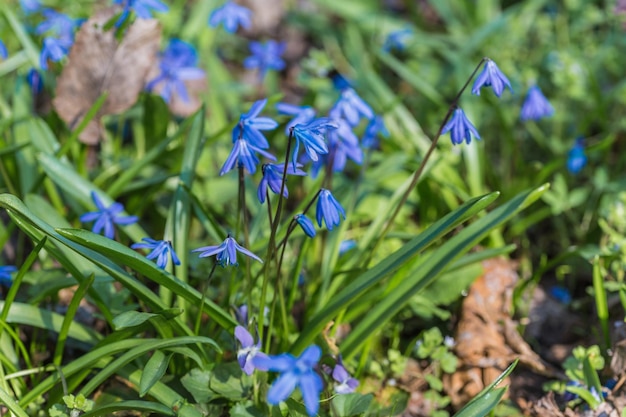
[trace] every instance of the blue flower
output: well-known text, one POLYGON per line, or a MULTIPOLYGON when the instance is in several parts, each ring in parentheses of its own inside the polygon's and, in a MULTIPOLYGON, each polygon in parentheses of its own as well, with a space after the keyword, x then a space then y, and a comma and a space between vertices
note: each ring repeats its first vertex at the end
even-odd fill
POLYGON ((8 56, 8 51, 4 43, 0 39, 0 59, 6 59, 8 56))
POLYGON ((307 217, 303 214, 297 214, 294 218, 294 219, 302 229, 306 235, 312 238, 316 236, 316 233, 313 222, 307 217))
POLYGON ((125 20, 130 13, 131 10, 134 11, 139 18, 147 19, 152 17, 152 11, 159 12, 166 12, 169 10, 167 5, 158 0, 114 0, 114 4, 122 5, 123 9, 122 13, 116 24, 118 26, 125 20))
POLYGON ((276 159, 273 155, 263 150, 252 145, 244 139, 239 139, 235 141, 232 150, 220 171, 220 176, 221 176, 233 169, 235 165, 244 167, 250 174, 254 174, 259 161, 258 157, 255 154, 255 152, 259 153, 269 160, 275 161, 276 159))
POLYGON ((79 217, 81 222, 95 222, 92 228, 93 232, 98 234, 104 230, 104 236, 110 239, 114 239, 114 224, 124 225, 128 225, 138 222, 138 216, 120 216, 120 213, 124 211, 124 208, 122 204, 115 202, 107 208, 96 193, 92 190, 91 196, 98 210, 99 211, 85 213, 79 217))
POLYGON ((481 139, 476 129, 466 116, 462 109, 457 108, 451 118, 444 127, 441 134, 450 133, 451 140, 454 145, 461 144, 464 138, 468 145, 471 141, 472 134, 477 139, 481 139))
POLYGON ((223 24, 226 31, 230 33, 235 33, 240 25, 247 30, 251 27, 251 17, 252 13, 250 9, 239 5, 231 1, 227 1, 223 6, 216 9, 211 13, 209 20, 209 25, 215 28, 221 23, 223 24))
POLYGON ((31 68, 27 74, 26 79, 31 88, 33 93, 38 95, 43 89, 43 80, 41 75, 35 68, 31 68))
POLYGON ((521 121, 532 120, 536 120, 553 115, 554 109, 547 99, 543 94, 538 86, 532 86, 529 90, 527 94, 521 110, 520 117, 521 121))
POLYGON ((333 119, 338 129, 330 131, 328 135, 329 149, 329 153, 325 162, 332 160, 333 167, 333 171, 338 172, 342 171, 345 167, 348 158, 360 165, 363 160, 363 153, 360 147, 358 138, 354 133, 348 122, 343 119, 333 119))
POLYGON ((484 86, 491 86, 497 97, 500 97, 503 92, 505 87, 509 87, 510 91, 513 92, 511 85, 508 79, 500 70, 493 60, 487 59, 484 66, 483 70, 479 75, 475 81, 472 88, 472 93, 476 95, 480 95, 480 88, 484 86))
MULTIPOLYGON (((237 352, 237 358, 241 368, 247 375, 251 375, 255 368, 253 362, 253 358, 258 357, 266 357, 268 356, 261 352, 261 342, 260 340, 255 344, 252 336, 244 326, 236 326, 234 333, 236 338, 242 346, 237 352)), ((264 369, 258 368, 261 370, 266 370, 264 369)))
POLYGON ((350 240, 345 240, 340 243, 339 250, 339 255, 342 255, 347 252, 351 250, 357 246, 356 241, 352 239, 348 239, 350 240))
POLYGON ((290 134, 290 129, 294 126, 298 124, 306 124, 310 122, 315 118, 316 112, 312 107, 308 106, 298 106, 286 103, 276 103, 276 108, 280 114, 284 114, 294 116, 292 120, 287 123, 285 130, 285 134, 288 135, 290 134))
POLYGON ((262 80, 268 70, 275 70, 279 71, 285 68, 285 63, 281 57, 286 48, 286 42, 277 42, 273 40, 269 40, 264 43, 254 41, 250 41, 249 48, 252 55, 246 58, 243 64, 246 69, 259 69, 259 78, 262 80))
MULTIPOLYGON (((264 164, 262 169, 263 171, 263 176, 261 181, 259 184, 257 192, 257 197, 262 205, 265 201, 268 187, 274 194, 279 194, 282 184, 282 177, 285 170, 284 163, 279 164, 264 164)), ((306 173, 300 169, 301 165, 297 164, 295 168, 291 164, 287 169, 287 174, 301 176, 306 176, 306 173)), ((288 196, 288 191, 286 185, 283 191, 283 195, 286 199, 288 196)))
POLYGON ((204 71, 196 67, 197 61, 197 56, 194 47, 188 43, 177 39, 172 39, 165 51, 161 54, 159 64, 160 74, 146 85, 146 89, 150 91, 159 84, 163 83, 163 87, 159 93, 168 104, 173 94, 185 102, 189 102, 189 98, 185 84, 186 80, 202 79, 206 76, 204 71))
POLYGON ((235 307, 233 307, 235 311, 236 321, 242 325, 247 326, 248 324, 248 307, 246 304, 242 304, 239 308, 235 307))
POLYGON ((352 88, 347 88, 343 90, 342 89, 340 97, 328 114, 334 119, 341 118, 345 119, 352 127, 358 125, 361 117, 365 117, 367 119, 371 119, 374 117, 374 113, 371 107, 366 102, 362 100, 352 88))
POLYGON ((551 286, 548 293, 558 301, 564 304, 570 304, 572 300, 572 296, 569 290, 562 286, 551 286))
POLYGON ((316 219, 319 226, 322 227, 322 218, 325 222, 328 230, 331 230, 340 223, 340 214, 345 220, 346 216, 345 211, 338 201, 333 196, 330 191, 326 189, 322 189, 319 195, 316 210, 316 219))
POLYGON ((336 90, 341 91, 348 88, 351 88, 352 86, 351 82, 344 76, 336 70, 334 69, 329 71, 328 76, 330 78, 333 85, 336 90))
POLYGON ((263 261, 257 256, 237 243, 234 238, 229 235, 222 244, 218 246, 212 246, 202 247, 194 250, 191 252, 201 252, 199 257, 208 257, 216 254, 216 261, 223 267, 230 265, 237 266, 237 252, 239 252, 262 263, 263 261))
POLYGON ((379 144, 378 136, 381 136, 386 138, 389 137, 389 133, 384 123, 382 116, 376 115, 369 123, 366 128, 361 141, 362 146, 367 149, 377 148, 379 144))
POLYGON ((587 156, 585 155, 584 144, 582 139, 577 139, 574 145, 568 153, 567 164, 567 168, 569 172, 573 174, 577 174, 586 166, 587 160, 587 156))
POLYGON ((332 374, 333 379, 339 384, 335 386, 335 392, 339 394, 344 394, 353 393, 358 385, 359 385, 359 381, 354 378, 352 378, 343 365, 340 359, 333 369, 332 374))
POLYGON ((389 33, 386 38, 383 47, 382 47, 384 51, 389 52, 393 50, 402 51, 406 48, 407 42, 412 38, 414 34, 412 28, 403 28, 405 29, 396 30, 389 33))
POLYGON ((269 148, 269 144, 266 139, 260 131, 263 130, 270 130, 275 129, 278 125, 278 123, 272 119, 267 117, 257 117, 267 102, 267 99, 263 99, 255 102, 252 106, 248 113, 242 114, 238 123, 232 131, 232 140, 234 144, 239 139, 247 140, 250 144, 258 148, 263 149, 269 148))
POLYGON ((14 266, 0 266, 0 284, 4 285, 8 287, 11 286, 12 282, 12 273, 16 272, 17 268, 14 266))
POLYGON ((82 19, 75 19, 71 18, 65 14, 56 11, 52 9, 44 9, 42 13, 45 19, 45 20, 36 27, 35 31, 39 36, 47 32, 52 32, 52 35, 56 37, 63 38, 65 41, 74 39, 73 38, 74 29, 80 25, 83 21, 82 19))
POLYGON ((328 148, 325 142, 324 137, 325 133, 330 129, 336 129, 338 125, 328 118, 318 118, 304 125, 299 124, 294 126, 292 129, 292 134, 296 142, 295 145, 292 156, 292 161, 295 166, 298 156, 300 145, 304 146, 305 151, 309 158, 314 161, 318 161, 318 154, 324 154, 328 153, 328 148))
POLYGON ((22 9, 27 15, 30 14, 38 12, 41 8, 41 4, 39 0, 20 0, 20 5, 22 9))
POLYGON ((73 43, 73 40, 68 38, 62 38, 46 37, 43 41, 43 46, 40 57, 40 65, 42 69, 47 70, 49 65, 47 63, 49 59, 54 62, 58 62, 64 58, 68 53, 73 43))
POLYGON ((315 369, 321 356, 321 350, 316 344, 309 347, 297 358, 287 353, 275 356, 257 357, 253 358, 253 363, 257 368, 272 371, 279 372, 280 374, 268 391, 267 400, 269 404, 275 405, 287 399, 296 387, 300 389, 307 413, 312 416, 316 414, 319 408, 319 400, 320 394, 323 388, 323 383, 321 378, 317 373, 315 369))
POLYGON ((173 263, 176 265, 180 265, 180 261, 175 252, 170 241, 160 240, 156 240, 149 238, 144 238, 141 240, 147 243, 136 243, 130 246, 133 249, 149 249, 153 250, 145 257, 150 260, 157 258, 156 265, 163 270, 167 265, 168 261, 168 255, 170 255, 173 263))

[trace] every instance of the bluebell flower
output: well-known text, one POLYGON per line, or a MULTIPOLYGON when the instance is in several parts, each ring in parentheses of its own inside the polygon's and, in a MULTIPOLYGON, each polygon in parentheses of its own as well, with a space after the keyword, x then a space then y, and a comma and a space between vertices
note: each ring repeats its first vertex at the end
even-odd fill
POLYGON ((298 124, 306 124, 310 122, 315 118, 316 112, 312 107, 308 106, 298 106, 286 103, 276 103, 276 108, 280 114, 294 116, 292 120, 287 123, 285 130, 285 134, 289 135, 292 127, 298 124))
POLYGON ((365 130, 365 131, 361 140, 361 145, 366 149, 370 149, 377 148, 379 144, 379 135, 385 138, 389 137, 389 133, 384 123, 383 116, 377 115, 371 119, 365 130))
POLYGON ((328 133, 328 142, 329 152, 324 163, 328 163, 328 161, 332 161, 332 168, 334 172, 338 172, 343 171, 349 158, 359 165, 363 163, 363 152, 359 144, 359 140, 348 123, 343 119, 333 119, 333 122, 337 125, 337 129, 333 130, 328 133))
POLYGON ((211 14, 209 20, 209 26, 216 28, 221 22, 223 25, 225 30, 230 33, 235 33, 240 25, 247 30, 251 27, 251 22, 252 10, 237 4, 232 1, 227 1, 224 5, 214 10, 211 14))
POLYGON ((259 160, 255 153, 259 153, 269 160, 275 161, 276 159, 273 155, 263 150, 252 145, 244 139, 239 139, 235 141, 232 150, 220 171, 220 176, 221 176, 233 169, 236 166, 243 166, 250 174, 254 174, 256 171, 256 167, 259 163, 259 160))
POLYGON ((333 85, 336 90, 341 91, 348 88, 352 88, 352 83, 344 76, 336 70, 333 69, 329 71, 328 76, 330 78, 333 85))
POLYGON ((195 249, 191 252, 201 252, 199 257, 209 257, 215 255, 217 263, 224 267, 230 265, 237 266, 237 252, 239 252, 262 263, 263 262, 260 258, 250 251, 237 243, 234 238, 228 236, 223 243, 218 246, 208 246, 195 249))
POLYGON ((11 286, 12 282, 12 274, 18 270, 15 266, 0 266, 0 284, 8 287, 11 286))
POLYGON ((328 148, 323 137, 327 131, 337 128, 337 124, 328 118, 317 118, 305 125, 297 124, 292 129, 292 134, 295 141, 295 146, 292 155, 292 163, 295 165, 298 158, 298 154, 301 144, 304 148, 306 153, 311 160, 318 161, 318 155, 328 153, 328 148))
POLYGON ((186 42, 176 39, 172 39, 165 51, 161 54, 159 64, 160 74, 146 85, 146 89, 150 91, 160 84, 163 84, 160 94, 163 98, 165 102, 169 103, 173 94, 185 102, 190 102, 185 83, 186 80, 205 79, 205 71, 196 67, 197 61, 197 55, 193 46, 186 42))
POLYGON ((250 109, 248 113, 242 114, 238 123, 232 131, 232 139, 233 143, 239 139, 244 139, 254 146, 261 149, 265 149, 269 148, 269 144, 267 140, 260 131, 263 130, 270 130, 275 129, 278 125, 278 123, 272 119, 267 117, 258 117, 261 111, 267 103, 267 99, 263 99, 255 102, 250 109))
POLYGON ((68 54, 74 40, 67 38, 62 38, 46 37, 43 41, 43 45, 40 56, 40 65, 42 69, 47 70, 48 68, 48 60, 55 62, 59 62, 68 54))
POLYGON ((456 108, 453 115, 444 127, 441 133, 442 135, 450 131, 451 140, 454 145, 461 144, 464 138, 468 145, 471 141, 472 134, 477 139, 481 139, 476 129, 466 116, 462 109, 456 108))
POLYGON ((4 43, 0 39, 0 59, 7 59, 8 55, 8 51, 4 43))
POLYGON ((259 357, 253 358, 253 363, 257 368, 264 369, 271 371, 279 372, 280 376, 276 379, 268 391, 267 400, 269 404, 275 405, 287 399, 296 387, 300 389, 307 413, 312 416, 316 414, 319 408, 319 400, 320 394, 323 388, 323 382, 321 378, 317 373, 315 369, 321 356, 321 350, 316 344, 309 347, 297 358, 292 355, 287 353, 275 356, 259 357))
POLYGON ((346 216, 345 211, 338 201, 334 197, 328 189, 322 189, 319 195, 316 210, 316 219, 319 226, 322 227, 322 219, 326 223, 326 227, 331 230, 340 223, 340 214, 345 220, 346 216))
POLYGON ((39 94, 43 89, 43 80, 41 74, 35 68, 31 68, 27 74, 26 79, 32 90, 33 94, 39 94))
POLYGON ((411 28, 403 28, 405 29, 396 30, 389 33, 386 38, 382 48, 384 51, 389 52, 393 50, 402 51, 406 48, 407 42, 413 37, 414 33, 411 28))
POLYGON ((500 70, 493 60, 487 59, 483 68, 483 71, 479 74, 474 83, 472 89, 472 93, 476 95, 480 95, 480 88, 484 86, 491 86, 497 97, 500 97, 506 86, 513 92, 511 85, 508 79, 500 70))
POLYGON ((572 296, 569 290, 562 286, 551 286, 548 293, 558 301, 564 304, 570 304, 572 300, 572 296))
POLYGON ((98 211, 85 213, 79 217, 81 222, 94 222, 92 230, 93 232, 98 234, 104 230, 104 236, 110 239, 114 239, 114 224, 124 225, 128 225, 138 222, 138 216, 122 216, 119 214, 125 210, 122 204, 116 202, 108 207, 106 207, 96 192, 92 191, 91 196, 98 211))
MULTIPOLYGON (((234 333, 236 338, 241 345, 237 352, 237 359, 242 370, 248 375, 252 375, 255 368, 253 362, 253 358, 258 357, 266 357, 268 356, 261 352, 261 342, 260 340, 255 344, 252 336, 244 326, 236 326, 234 333)), ((264 369, 258 368, 261 370, 266 370, 264 369)))
POLYGON ((123 10, 117 22, 118 26, 127 18, 131 11, 134 11, 139 18, 147 19, 152 17, 152 12, 166 12, 169 10, 167 5, 158 0, 114 0, 114 4, 122 5, 123 10))
MULTIPOLYGON (((279 164, 264 164, 262 169, 263 171, 263 176, 261 181, 259 184, 257 192, 257 196, 261 204, 264 204, 268 187, 274 194, 279 194, 282 184, 282 177, 285 170, 284 163, 279 164)), ((301 170, 301 165, 297 164, 295 169, 293 165, 289 165, 287 169, 287 174, 289 175, 306 176, 306 172, 301 170)), ((286 199, 288 196, 288 191, 286 185, 283 191, 283 195, 286 199)))
POLYGON ((587 161, 587 157, 585 153, 583 139, 577 139, 574 145, 568 153, 567 164, 567 168, 570 173, 574 174, 578 174, 586 165, 587 161))
POLYGON ((339 383, 334 388, 336 393, 340 394, 344 394, 353 393, 358 385, 359 385, 359 381, 351 377, 351 376, 340 361, 333 367, 332 376, 334 380, 339 383))
POLYGON ((352 88, 347 88, 343 90, 342 89, 340 97, 329 112, 330 117, 334 119, 339 118, 344 118, 352 127, 357 126, 362 116, 367 119, 371 119, 374 117, 374 113, 371 107, 363 100, 359 96, 352 88))
POLYGON ((36 27, 35 31, 39 36, 47 32, 51 32, 51 36, 61 38, 65 40, 73 40, 74 30, 84 21, 81 19, 75 19, 71 18, 65 14, 56 11, 52 9, 45 9, 41 12, 45 19, 45 20, 36 27))
POLYGON ((351 250, 357 246, 356 241, 353 239, 349 239, 341 242, 339 248, 339 254, 341 255, 351 250))
POLYGON ((180 265, 180 261, 175 252, 170 241, 160 240, 156 240, 149 238, 144 238, 141 240, 147 243, 136 243, 130 246, 133 249, 151 249, 151 252, 145 257, 150 260, 157 259, 156 263, 159 268, 164 269, 167 265, 170 256, 174 265, 180 265))
POLYGON ((304 232, 306 235, 312 238, 316 236, 316 233, 313 222, 306 216, 303 214, 297 214, 294 218, 294 219, 304 232))
POLYGON ((20 0, 20 5, 22 9, 27 15, 30 14, 38 12, 41 8, 41 4, 39 0, 20 0))
POLYGON ((262 80, 268 70, 275 70, 279 71, 285 68, 285 63, 282 58, 283 53, 285 52, 286 46, 286 42, 277 42, 273 40, 269 40, 264 43, 253 41, 250 42, 249 47, 251 55, 244 60, 243 64, 246 69, 259 69, 259 78, 262 80))
POLYGON ((554 112, 554 108, 543 94, 538 86, 532 86, 529 90, 521 109, 520 118, 522 121, 531 120, 538 120, 544 117, 552 116, 554 112))

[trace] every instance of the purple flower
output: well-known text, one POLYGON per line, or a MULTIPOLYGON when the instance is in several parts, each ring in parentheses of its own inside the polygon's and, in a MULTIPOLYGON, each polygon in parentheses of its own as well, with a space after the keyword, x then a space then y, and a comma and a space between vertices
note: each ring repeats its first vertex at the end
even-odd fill
POLYGON ((322 220, 324 220, 328 229, 331 230, 340 223, 340 214, 345 220, 346 216, 345 211, 338 201, 334 197, 328 189, 322 189, 319 195, 316 210, 316 219, 319 226, 322 227, 322 220))
POLYGON ((348 123, 343 119, 334 119, 333 121, 337 124, 338 128, 329 132, 328 136, 329 148, 329 152, 326 163, 332 159, 333 167, 333 171, 339 172, 344 170, 348 158, 360 165, 363 160, 363 152, 359 145, 359 140, 348 123))
POLYGON ((453 145, 462 144, 464 137, 467 144, 471 143, 471 134, 477 139, 481 139, 476 129, 466 116, 462 109, 457 108, 449 121, 447 122, 442 131, 442 135, 449 132, 453 145))
POLYGON ((163 270, 167 265, 168 261, 168 255, 170 255, 172 262, 176 265, 180 265, 180 261, 175 252, 170 241, 160 240, 156 240, 149 238, 144 238, 141 240, 147 243, 136 243, 130 246, 133 249, 149 249, 153 250, 145 257, 150 260, 157 258, 156 265, 163 270))
POLYGON ((547 99, 543 94, 538 86, 532 86, 529 90, 527 94, 521 110, 520 117, 521 121, 532 120, 536 120, 553 115, 554 109, 547 99))
POLYGON ((346 394, 354 392, 356 388, 359 384, 359 381, 354 378, 352 378, 343 365, 339 360, 333 369, 332 374, 333 379, 340 384, 335 386, 335 391, 339 394, 346 394))
POLYGON ((341 91, 341 96, 330 111, 329 114, 332 119, 342 118, 346 120, 350 126, 354 127, 359 123, 361 116, 367 119, 371 119, 374 117, 374 113, 371 107, 366 102, 362 100, 352 88, 346 88, 341 91))
POLYGON ((130 13, 131 10, 134 11, 139 18, 147 19, 152 17, 152 12, 166 12, 169 10, 167 5, 158 0, 114 0, 114 4, 122 5, 123 9, 122 13, 117 23, 118 26, 125 20, 130 13))
POLYGON ((376 115, 373 119, 372 118, 367 126, 361 141, 362 146, 367 149, 377 148, 379 144, 378 136, 381 136, 386 138, 389 137, 389 133, 384 123, 382 116, 376 115))
MULTIPOLYGON (((237 351, 237 358, 241 368, 247 375, 251 375, 255 368, 253 362, 253 358, 258 357, 268 357, 260 351, 261 347, 261 343, 260 339, 255 345, 252 335, 247 331, 245 327, 240 326, 236 326, 234 334, 236 339, 238 340, 242 347, 237 351)), ((266 369, 258 368, 260 370, 264 370, 266 369)))
POLYGON ((254 174, 259 161, 258 157, 255 154, 255 152, 259 153, 268 159, 275 161, 276 159, 274 156, 267 152, 250 144, 245 139, 239 139, 235 141, 232 150, 220 171, 220 176, 223 175, 233 169, 235 165, 244 167, 250 174, 254 174))
POLYGON ((587 157, 585 154, 583 139, 578 138, 575 143, 568 153, 567 164, 567 168, 570 173, 574 174, 578 174, 585 166, 587 162, 587 157))
POLYGON ((318 154, 324 154, 328 153, 328 148, 325 142, 324 137, 325 133, 330 129, 336 129, 338 125, 329 118, 317 118, 305 125, 297 124, 292 129, 292 134, 296 142, 295 145, 292 156, 292 161, 295 166, 298 156, 300 145, 304 146, 305 151, 309 158, 314 161, 318 161, 318 154))
MULTIPOLYGON (((257 191, 257 197, 262 205, 265 201, 266 195, 268 187, 274 194, 279 194, 282 184, 282 177, 285 170, 284 163, 279 164, 263 164, 263 176, 257 191)), ((291 164, 287 169, 287 174, 301 176, 306 176, 306 173, 300 169, 301 165, 297 164, 295 168, 291 164)), ((286 185, 283 191, 283 195, 286 199, 288 196, 288 191, 286 185)))
POLYGON ((298 106, 286 103, 276 103, 276 108, 280 114, 284 114, 294 116, 294 117, 291 121, 287 123, 285 130, 285 134, 288 135, 290 134, 290 129, 298 124, 307 124, 314 119, 316 114, 314 109, 309 106, 298 106))
POLYGON ((294 219, 302 229, 306 235, 312 238, 316 236, 316 233, 313 222, 307 217, 303 214, 297 214, 294 218, 294 219))
POLYGON ((237 266, 237 252, 239 252, 262 263, 263 261, 257 256, 237 243, 234 238, 228 236, 222 244, 218 246, 208 246, 195 249, 191 252, 201 252, 199 257, 208 257, 216 254, 216 261, 223 267, 230 265, 237 266))
POLYGON ((286 48, 286 42, 277 42, 273 40, 269 40, 264 43, 254 41, 250 41, 249 48, 252 55, 246 58, 243 63, 245 68, 250 69, 259 69, 259 78, 262 80, 268 70, 275 70, 279 71, 285 68, 285 63, 281 57, 286 48))
POLYGON ((254 146, 261 149, 265 149, 269 148, 269 144, 266 139, 260 131, 263 130, 274 130, 278 125, 278 123, 272 119, 267 117, 258 117, 261 111, 267 103, 267 99, 263 99, 255 102, 250 109, 248 113, 242 114, 238 123, 232 131, 232 139, 234 144, 239 139, 244 139, 254 146))
POLYGON ((188 43, 177 39, 172 39, 165 51, 161 54, 159 65, 161 72, 156 78, 152 80, 146 85, 146 89, 150 91, 158 84, 163 83, 164 85, 160 93, 164 100, 169 103, 173 94, 181 99, 185 102, 189 102, 189 98, 184 81, 188 80, 201 79, 205 78, 205 72, 196 67, 197 61, 197 56, 194 47, 188 43))
POLYGON ((0 39, 0 59, 7 59, 8 55, 8 51, 4 43, 0 39))
POLYGON ((480 88, 484 86, 491 86, 497 97, 500 97, 503 92, 505 87, 509 87, 510 91, 513 92, 511 85, 508 79, 500 70, 493 60, 487 59, 484 66, 483 70, 479 75, 475 81, 472 88, 472 93, 476 95, 480 95, 480 88))
POLYGON ((27 15, 30 14, 38 12, 41 8, 41 4, 39 0, 20 0, 20 5, 22 9, 27 15))
POLYGON ((321 356, 321 350, 316 344, 309 347, 297 358, 287 353, 275 356, 271 356, 261 357, 257 356, 252 360, 255 367, 272 371, 279 372, 280 374, 268 391, 267 400, 269 404, 275 405, 287 399, 296 387, 300 389, 307 413, 312 416, 316 414, 319 408, 319 400, 320 394, 323 388, 323 383, 321 378, 317 373, 315 369, 321 356))
POLYGON ((43 89, 43 80, 41 75, 35 68, 31 68, 27 74, 26 78, 28 83, 31 87, 33 94, 39 94, 43 89))
POLYGON ((231 1, 227 1, 224 5, 214 10, 211 14, 209 20, 209 25, 215 28, 221 23, 223 24, 226 31, 230 33, 235 33, 240 25, 247 30, 251 27, 251 17, 252 13, 250 9, 239 5, 231 1))
POLYGON ((12 282, 12 274, 18 270, 15 266, 0 266, 0 284, 4 285, 8 287, 11 286, 12 282))
POLYGON ((240 308, 234 307, 237 322, 245 326, 247 326, 248 322, 248 307, 245 303, 239 307, 240 308))
POLYGON ((104 230, 104 236, 110 239, 114 239, 114 224, 124 225, 128 225, 138 222, 138 216, 123 216, 119 215, 125 210, 122 204, 115 202, 107 208, 96 193, 92 190, 91 195, 92 199, 98 210, 99 211, 85 213, 79 217, 81 222, 94 222, 92 229, 93 233, 99 233, 104 230))

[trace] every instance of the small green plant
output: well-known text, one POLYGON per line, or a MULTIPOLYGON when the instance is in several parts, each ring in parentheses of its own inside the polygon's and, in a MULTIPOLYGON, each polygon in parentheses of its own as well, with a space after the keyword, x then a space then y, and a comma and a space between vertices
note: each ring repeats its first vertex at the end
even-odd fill
POLYGON ((83 394, 79 394, 76 396, 70 394, 63 396, 63 400, 64 404, 54 404, 49 410, 50 417, 77 417, 84 413, 92 410, 94 406, 94 401, 87 399, 83 394))

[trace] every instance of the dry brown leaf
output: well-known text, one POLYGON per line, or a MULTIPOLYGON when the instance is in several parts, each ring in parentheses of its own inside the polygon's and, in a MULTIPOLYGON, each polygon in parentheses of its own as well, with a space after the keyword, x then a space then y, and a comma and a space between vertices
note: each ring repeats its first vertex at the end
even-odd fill
POLYGON ((60 117, 73 129, 79 124, 85 114, 104 92, 108 92, 108 97, 95 118, 88 125, 79 137, 82 142, 93 145, 98 143, 102 136, 100 118, 104 115, 120 113, 131 107, 136 101, 145 84, 148 73, 156 61, 161 35, 160 23, 153 19, 137 19, 127 30, 121 42, 116 41, 113 29, 105 32, 101 27, 115 15, 115 9, 108 9, 98 13, 82 25, 76 36, 76 40, 69 54, 69 61, 58 80, 56 94, 53 104, 60 117))

